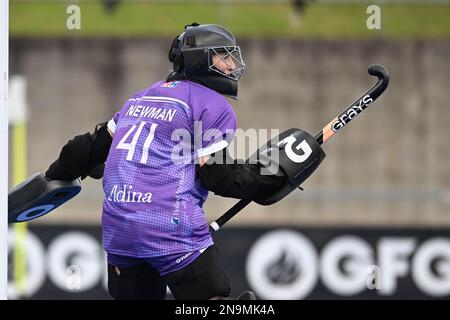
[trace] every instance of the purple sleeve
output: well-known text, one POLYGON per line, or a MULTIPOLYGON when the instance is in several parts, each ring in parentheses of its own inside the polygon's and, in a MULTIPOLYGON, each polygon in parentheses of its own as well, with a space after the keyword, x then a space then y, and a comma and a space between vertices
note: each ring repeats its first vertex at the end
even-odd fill
POLYGON ((221 108, 216 107, 211 110, 207 108, 204 109, 199 120, 194 123, 196 135, 196 149, 198 157, 202 157, 226 148, 233 139, 236 128, 236 116, 231 106, 227 103, 221 108), (201 132, 201 136, 197 136, 199 132, 201 132))
POLYGON ((108 122, 107 126, 111 131, 111 132, 115 133, 116 127, 119 119, 120 113, 121 112, 116 112, 113 118, 108 122))

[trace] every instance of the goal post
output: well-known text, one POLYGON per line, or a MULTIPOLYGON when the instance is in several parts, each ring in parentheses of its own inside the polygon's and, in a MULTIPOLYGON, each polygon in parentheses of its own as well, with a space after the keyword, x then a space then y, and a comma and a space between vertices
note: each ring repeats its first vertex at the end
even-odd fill
POLYGON ((8 0, 1 0, 0 3, 0 87, 0 173, 0 300, 7 300, 7 279, 8 265, 7 261, 8 255, 8 244, 7 240, 8 224, 7 199, 8 191, 8 49, 9 32, 8 29, 8 0))

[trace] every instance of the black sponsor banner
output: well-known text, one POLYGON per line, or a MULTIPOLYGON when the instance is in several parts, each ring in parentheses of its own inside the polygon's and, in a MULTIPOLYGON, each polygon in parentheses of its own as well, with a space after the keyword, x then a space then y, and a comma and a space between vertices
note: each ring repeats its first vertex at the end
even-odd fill
POLYGON ((56 299, 60 300, 75 299, 111 299, 106 288, 106 257, 101 242, 101 226, 59 226, 54 225, 48 226, 37 226, 29 226, 25 237, 20 240, 20 232, 16 232, 13 227, 9 229, 9 250, 8 259, 9 263, 8 278, 8 299, 56 299), (14 263, 14 243, 17 244, 22 241, 25 250, 27 275, 21 286, 15 278, 14 274, 17 267, 14 263))
MULTIPOLYGON (((283 299, 288 300, 311 299, 450 299, 450 228, 428 229, 352 228, 302 228, 280 227, 236 228, 226 227, 213 236, 221 251, 224 263, 232 282, 232 295, 236 296, 246 289, 253 289, 259 299, 283 299)), ((27 280, 21 285, 14 281, 13 247, 18 235, 10 228, 9 275, 10 283, 8 293, 11 299, 25 298, 32 299, 109 299, 106 287, 106 267, 105 256, 101 244, 101 228, 96 226, 31 226, 24 240, 27 269, 27 280)))
POLYGON ((316 228, 302 228, 278 227, 276 228, 227 229, 216 235, 216 240, 221 249, 225 265, 233 277, 233 294, 250 287, 262 299, 405 299, 450 299, 450 236, 449 229, 316 228))

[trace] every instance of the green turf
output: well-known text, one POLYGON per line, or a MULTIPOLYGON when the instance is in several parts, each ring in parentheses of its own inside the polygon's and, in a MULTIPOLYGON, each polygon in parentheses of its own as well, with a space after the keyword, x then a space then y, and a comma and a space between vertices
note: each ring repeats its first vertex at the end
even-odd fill
POLYGON ((66 20, 68 16, 66 12, 67 3, 31 2, 18 2, 10 1, 10 31, 12 36, 50 37, 55 36, 110 36, 119 37, 142 36, 173 36, 186 24, 193 21, 221 24, 230 28, 239 36, 260 37, 270 37, 283 36, 287 37, 336 39, 341 38, 364 38, 381 37, 397 39, 404 38, 450 38, 450 6, 440 5, 386 5, 382 6, 382 30, 374 31, 366 29, 366 20, 368 16, 365 5, 312 5, 307 8, 301 24, 297 24, 291 5, 247 5, 237 4, 231 5, 221 4, 155 4, 133 3, 121 4, 113 15, 107 14, 102 6, 97 3, 80 3, 81 13, 81 30, 66 30, 66 20))

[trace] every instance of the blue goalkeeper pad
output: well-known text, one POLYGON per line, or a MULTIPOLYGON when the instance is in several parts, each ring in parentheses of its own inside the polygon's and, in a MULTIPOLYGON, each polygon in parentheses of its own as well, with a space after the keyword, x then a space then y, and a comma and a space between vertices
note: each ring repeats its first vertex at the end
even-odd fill
POLYGON ((11 190, 8 196, 8 219, 9 223, 15 223, 29 221, 47 214, 71 199, 77 195, 81 190, 81 184, 79 179, 71 181, 51 180, 47 179, 44 174, 39 172, 31 176, 11 190))

